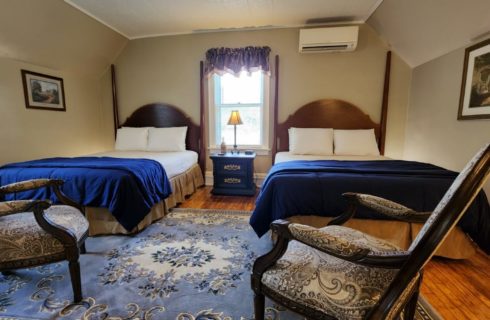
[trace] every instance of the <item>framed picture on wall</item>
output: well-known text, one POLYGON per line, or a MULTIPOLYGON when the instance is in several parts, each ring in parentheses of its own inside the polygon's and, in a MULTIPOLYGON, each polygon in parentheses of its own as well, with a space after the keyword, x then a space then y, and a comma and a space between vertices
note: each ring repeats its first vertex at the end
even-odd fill
POLYGON ((26 108, 60 111, 66 111, 64 91, 63 83, 63 79, 56 77, 47 75, 25 70, 21 70, 23 83, 26 108))
POLYGON ((458 120, 473 119, 490 119, 490 39, 488 39, 469 47, 465 51, 464 66, 458 116, 458 120))

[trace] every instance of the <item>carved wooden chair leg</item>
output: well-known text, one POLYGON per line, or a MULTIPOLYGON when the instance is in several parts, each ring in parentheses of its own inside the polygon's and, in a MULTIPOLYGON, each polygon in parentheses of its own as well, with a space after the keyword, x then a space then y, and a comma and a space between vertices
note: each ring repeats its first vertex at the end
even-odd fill
POLYGON ((262 294, 255 293, 254 298, 254 304, 255 316, 255 320, 264 320, 265 310, 265 296, 262 294))
POLYGON ((81 254, 85 254, 86 253, 86 249, 85 242, 83 242, 80 247, 80 252, 81 254))
POLYGON ((73 291, 74 302, 76 303, 81 301, 82 299, 81 276, 80 273, 80 265, 77 257, 77 259, 75 260, 70 260, 69 263, 69 268, 72 285, 73 291))

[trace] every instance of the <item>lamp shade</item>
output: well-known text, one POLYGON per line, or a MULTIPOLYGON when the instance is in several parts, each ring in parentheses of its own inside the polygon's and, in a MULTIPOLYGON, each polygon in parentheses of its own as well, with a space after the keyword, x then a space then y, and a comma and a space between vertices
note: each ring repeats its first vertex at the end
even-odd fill
POLYGON ((230 125, 239 125, 243 124, 242 119, 241 121, 240 115, 238 110, 233 110, 231 113, 230 117, 227 124, 230 125))

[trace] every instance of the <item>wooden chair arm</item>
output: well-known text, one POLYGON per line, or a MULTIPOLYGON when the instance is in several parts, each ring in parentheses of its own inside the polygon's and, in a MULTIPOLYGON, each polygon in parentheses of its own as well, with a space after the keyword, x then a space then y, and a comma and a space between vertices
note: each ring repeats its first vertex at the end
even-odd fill
POLYGON ((271 228, 272 232, 276 233, 277 239, 274 246, 271 251, 257 258, 254 263, 251 276, 252 288, 255 292, 260 292, 261 283, 261 279, 264 272, 273 265, 281 258, 286 251, 288 246, 289 241, 291 237, 287 227, 291 223, 285 220, 276 220, 271 224, 271 228))

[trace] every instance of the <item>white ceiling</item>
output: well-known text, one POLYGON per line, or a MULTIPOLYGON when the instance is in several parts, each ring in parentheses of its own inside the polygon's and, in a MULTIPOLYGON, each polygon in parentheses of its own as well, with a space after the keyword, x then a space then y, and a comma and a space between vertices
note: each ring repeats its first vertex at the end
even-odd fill
POLYGON ((66 0, 64 1, 130 39, 166 35, 211 31, 238 30, 246 28, 264 28, 287 27, 343 22, 368 23, 412 68, 449 52, 468 45, 481 38, 490 37, 490 0, 296 0, 66 0))
POLYGON ((368 21, 368 24, 372 26, 411 67, 415 67, 454 50, 468 45, 474 42, 490 37, 490 0, 384 0, 368 21))
POLYGON ((103 0, 64 0, 68 3, 130 39, 166 35, 226 29, 259 28, 302 26, 308 23, 345 22, 352 22, 361 23, 365 22, 383 0, 103 0))

